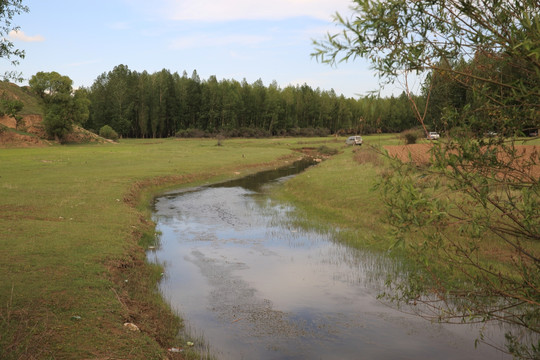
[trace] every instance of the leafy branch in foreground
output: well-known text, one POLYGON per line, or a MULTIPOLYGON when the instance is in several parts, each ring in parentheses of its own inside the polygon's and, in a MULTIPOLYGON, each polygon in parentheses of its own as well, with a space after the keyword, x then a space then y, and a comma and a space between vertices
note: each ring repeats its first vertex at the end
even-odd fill
POLYGON ((394 225, 396 240, 410 250, 424 271, 412 275, 408 284, 395 282, 394 299, 422 305, 424 315, 442 321, 458 322, 499 320, 512 326, 508 334, 507 350, 517 357, 539 357, 540 339, 540 160, 537 148, 516 146, 515 136, 536 131, 540 125, 540 6, 537 0, 415 0, 355 0, 354 15, 350 20, 336 14, 335 20, 344 30, 316 43, 314 56, 323 62, 332 64, 361 57, 367 58, 384 83, 391 83, 399 76, 413 72, 426 75, 425 93, 442 97, 441 86, 454 97, 440 103, 437 120, 446 132, 446 139, 431 148, 431 166, 419 167, 414 164, 397 164, 381 181, 380 187, 387 205, 389 222, 394 225), (521 328, 533 338, 524 339, 517 335, 521 328))
MULTIPOLYGON (((420 170, 414 163, 395 162, 391 173, 386 174, 379 185, 387 208, 388 222, 393 225, 397 245, 405 245, 416 260, 421 271, 411 273, 406 283, 393 278, 388 284, 393 289, 384 295, 397 302, 417 305, 417 313, 432 320, 455 323, 498 321, 510 325, 507 336, 515 343, 525 334, 537 339, 540 332, 540 226, 539 181, 540 166, 537 149, 519 147, 512 161, 499 157, 498 149, 507 145, 490 146, 471 140, 467 147, 462 142, 458 147, 450 141, 443 146, 438 144, 432 148, 432 166, 420 170), (481 164, 479 157, 486 157, 481 164)), ((519 357, 536 358, 538 345, 529 348, 513 346, 509 351, 520 350, 519 357)))
MULTIPOLYGON (((13 17, 22 13, 30 11, 28 7, 24 5, 22 0, 9 0, 5 1, 0 1, 0 58, 9 59, 12 66, 19 65, 19 59, 24 59, 25 55, 24 50, 17 49, 12 41, 9 40, 9 36, 10 32, 19 30, 19 27, 13 25, 12 23, 13 17)), ((20 75, 13 71, 6 71, 3 76, 4 80, 10 79, 21 80, 20 75)))

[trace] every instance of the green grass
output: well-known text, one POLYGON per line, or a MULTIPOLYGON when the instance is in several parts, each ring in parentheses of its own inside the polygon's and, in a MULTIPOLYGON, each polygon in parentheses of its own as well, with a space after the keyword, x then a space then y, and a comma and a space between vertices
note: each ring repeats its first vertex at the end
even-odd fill
POLYGON ((166 188, 196 185, 240 176, 278 165, 288 158, 301 156, 295 149, 303 148, 317 149, 322 146, 340 151, 337 155, 287 182, 279 197, 296 202, 301 213, 309 216, 305 226, 317 226, 324 230, 340 229, 343 240, 353 246, 387 250, 392 244, 382 219, 384 209, 378 194, 372 190, 383 168, 376 153, 369 147, 402 144, 396 135, 366 135, 362 147, 344 146, 345 138, 226 139, 219 147, 216 140, 189 139, 123 140, 118 144, 53 146, 45 148, 0 149, 0 273, 0 358, 104 358, 163 359, 166 347, 181 346, 183 340, 176 337, 181 320, 174 316, 157 292, 156 285, 161 273, 161 268, 146 263, 144 249, 153 238, 153 226, 148 205, 153 196, 166 188), (137 333, 129 332, 122 325, 127 321, 136 323, 142 330, 137 333))
POLYGON ((0 81, 0 94, 4 92, 8 94, 12 97, 23 102, 24 106, 19 115, 43 114, 43 109, 41 100, 35 95, 30 93, 28 87, 20 87, 12 83, 0 81))
POLYGON ((386 237, 388 226, 381 221, 384 215, 384 206, 377 192, 373 190, 378 178, 383 161, 374 148, 398 144, 400 140, 393 134, 364 136, 364 145, 358 147, 340 146, 341 153, 287 182, 277 196, 285 200, 291 201, 298 205, 300 214, 298 218, 300 222, 304 222, 304 226, 319 228, 324 231, 332 231, 339 228, 341 238, 351 246, 384 250, 391 246, 391 240, 386 237))
POLYGON ((0 271, 3 275, 0 284, 0 358, 85 358, 108 357, 138 359, 163 358, 163 347, 173 346, 175 320, 154 290, 158 271, 144 264, 144 253, 137 243, 144 233, 153 232, 153 225, 146 223, 148 215, 129 201, 134 190, 136 195, 152 185, 153 192, 163 186, 188 182, 203 182, 239 176, 279 163, 277 159, 290 155, 295 142, 289 140, 277 147, 272 140, 251 141, 227 140, 223 146, 217 147, 215 140, 131 140, 109 145, 58 146, 45 148, 5 149, 0 150, 0 271), (126 331, 122 324, 127 321, 136 322, 142 330, 139 334, 126 331))
MULTIPOLYGON (((383 165, 386 160, 373 149, 364 147, 344 148, 342 153, 316 167, 311 169, 287 182, 277 195, 282 199, 293 202, 298 205, 298 221, 301 225, 312 228, 319 228, 323 231, 332 231, 339 228, 338 237, 351 246, 359 248, 368 248, 385 251, 393 247, 396 241, 390 234, 390 227, 384 222, 386 210, 379 193, 373 189, 386 167, 383 165)), ((516 269, 511 259, 514 254, 513 248, 509 247, 507 243, 490 233, 484 233, 481 238, 476 240, 479 251, 479 263, 508 275, 515 273, 516 269)), ((431 234, 435 234, 437 230, 426 225, 420 232, 406 234, 406 246, 395 249, 393 253, 404 261, 405 266, 413 266, 418 260, 418 253, 413 250, 411 245, 419 245, 431 234)), ((433 263, 430 267, 451 285, 461 287, 466 279, 462 271, 466 266, 449 266, 445 263, 433 263)), ((394 135, 373 135, 364 137, 364 144, 373 145, 378 148, 388 145, 404 144, 394 135)), ((446 231, 447 241, 456 244, 466 244, 472 240, 461 234, 457 226, 446 231)), ((440 194, 460 204, 459 195, 455 195, 442 187, 440 194)), ((538 145, 540 139, 523 138, 518 140, 515 144, 538 145)), ((527 249, 538 255, 538 244, 527 243, 527 249)), ((434 262, 439 258, 434 252, 430 258, 434 262)), ((467 271, 474 271, 470 265, 467 271)))

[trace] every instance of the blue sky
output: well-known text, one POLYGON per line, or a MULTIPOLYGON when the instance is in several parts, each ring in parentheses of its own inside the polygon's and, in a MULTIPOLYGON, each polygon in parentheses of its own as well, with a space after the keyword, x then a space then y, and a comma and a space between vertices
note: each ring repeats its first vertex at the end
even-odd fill
MULTIPOLYGON (((202 80, 214 75, 219 79, 246 79, 250 84, 260 78, 268 86, 274 79, 282 87, 305 83, 312 87, 335 91, 348 97, 355 97, 379 89, 377 77, 365 61, 358 59, 350 63, 342 63, 335 67, 320 63, 310 56, 314 49, 312 39, 322 39, 328 31, 332 33, 340 30, 330 19, 336 11, 343 15, 350 14, 351 0, 276 0, 265 2, 249 0, 48 0, 26 0, 31 12, 16 16, 13 22, 21 28, 19 33, 10 35, 16 46, 26 51, 26 56, 17 68, 27 80, 38 71, 56 71, 71 78, 75 87, 90 86, 99 75, 113 69, 116 65, 125 64, 132 70, 153 72, 165 69, 182 74, 184 70, 190 75, 195 68, 202 80)), ((381 95, 400 94, 403 86, 386 86, 381 95)))

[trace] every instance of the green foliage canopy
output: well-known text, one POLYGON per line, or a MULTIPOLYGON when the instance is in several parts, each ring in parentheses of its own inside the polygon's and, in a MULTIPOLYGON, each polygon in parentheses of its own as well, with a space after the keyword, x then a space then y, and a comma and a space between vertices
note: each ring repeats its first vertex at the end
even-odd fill
POLYGON ((29 81, 29 85, 36 94, 46 101, 57 101, 59 98, 71 95, 73 81, 67 76, 63 76, 58 73, 53 71, 54 72, 39 72, 32 76, 29 81))
POLYGON ((116 141, 117 139, 118 141, 118 135, 115 130, 108 125, 104 125, 99 131, 99 135, 104 138, 116 141))
POLYGON ((49 136, 62 140, 73 130, 73 123, 84 124, 89 116, 89 108, 90 102, 88 98, 88 91, 85 89, 72 90, 72 81, 68 76, 63 76, 56 72, 39 72, 33 75, 29 82, 30 88, 44 100, 45 110, 44 126, 49 136))
POLYGON ((510 133, 519 126, 512 119, 519 118, 538 125, 540 110, 538 99, 540 95, 540 7, 537 0, 506 1, 502 0, 447 0, 443 1, 421 0, 417 1, 389 0, 382 1, 356 0, 354 8, 355 16, 347 20, 336 13, 335 20, 343 28, 343 32, 329 35, 325 40, 315 42, 316 50, 313 55, 324 62, 331 63, 362 57, 367 58, 384 83, 393 82, 397 77, 411 73, 444 72, 462 86, 471 90, 476 104, 476 113, 483 112, 497 118, 491 120, 510 133), (458 61, 466 61, 471 64, 466 68, 453 66, 458 61))
MULTIPOLYGON (((426 273, 412 274, 408 284, 395 284, 395 299, 424 304, 435 319, 447 321, 503 321, 536 334, 540 333, 540 178, 536 170, 540 165, 538 150, 529 151, 516 147, 513 136, 522 134, 525 129, 540 129, 540 5, 537 0, 415 0, 355 0, 354 15, 350 20, 336 14, 335 21, 344 30, 315 43, 314 57, 331 64, 361 57, 368 59, 384 84, 411 73, 428 74, 425 89, 426 102, 432 94, 440 107, 432 115, 446 130, 458 125, 462 131, 450 131, 445 141, 433 147, 431 166, 423 169, 399 163, 380 181, 388 208, 389 221, 394 225, 396 239, 415 254, 421 266, 434 281, 427 281, 426 273), (506 261, 493 261, 490 242, 506 257, 506 261), (496 130, 497 136, 485 138, 486 130, 496 130), (424 241, 410 234, 421 234, 424 241)), ((511 331, 507 349, 518 357, 538 358, 540 343, 528 347, 511 331)))
MULTIPOLYGON (((108 124, 125 137, 165 137, 188 133, 198 129, 198 134, 244 134, 277 135, 311 133, 349 133, 398 132, 415 126, 415 118, 405 93, 397 97, 381 98, 370 96, 357 99, 337 95, 334 90, 313 89, 306 84, 282 88, 274 81, 266 87, 260 79, 252 83, 227 79, 219 80, 214 76, 202 81, 195 70, 190 76, 185 72, 181 75, 164 69, 152 74, 145 71, 141 73, 131 70, 125 65, 118 65, 112 70, 99 76, 89 90, 88 96, 91 101, 89 119, 85 128, 97 130, 108 124)), ((414 97, 421 103, 421 97, 414 97)))
POLYGON ((4 93, 0 97, 0 116, 8 115, 10 117, 14 118, 16 122, 16 128, 22 125, 23 120, 23 116, 17 114, 23 109, 24 105, 20 100, 14 99, 10 97, 4 93))
MULTIPOLYGON (((11 66, 18 65, 19 59, 23 59, 25 56, 24 50, 17 49, 12 41, 9 40, 9 36, 10 32, 18 30, 20 28, 12 24, 13 17, 24 12, 28 12, 29 11, 28 7, 24 5, 22 0, 2 0, 0 3, 0 58, 6 59, 10 60, 11 66)), ((22 81, 20 74, 13 71, 6 71, 3 76, 4 80, 11 79, 22 81)))

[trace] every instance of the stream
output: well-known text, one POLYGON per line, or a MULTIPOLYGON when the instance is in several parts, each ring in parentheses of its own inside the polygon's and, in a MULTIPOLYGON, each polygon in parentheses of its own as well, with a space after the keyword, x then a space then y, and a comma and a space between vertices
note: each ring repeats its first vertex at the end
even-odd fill
POLYGON ((399 311, 377 299, 377 295, 384 289, 385 274, 396 270, 395 261, 382 255, 350 248, 336 241, 333 235, 296 227, 290 221, 294 208, 271 198, 268 191, 304 169, 309 164, 296 164, 289 167, 225 183, 166 193, 155 200, 154 219, 159 237, 156 247, 148 252, 148 260, 164 265, 165 271, 159 286, 164 297, 184 319, 191 333, 196 335, 206 343, 210 353, 218 359, 489 359, 506 359, 510 357, 484 344, 473 346, 479 330, 463 325, 447 325, 437 324, 399 311))

